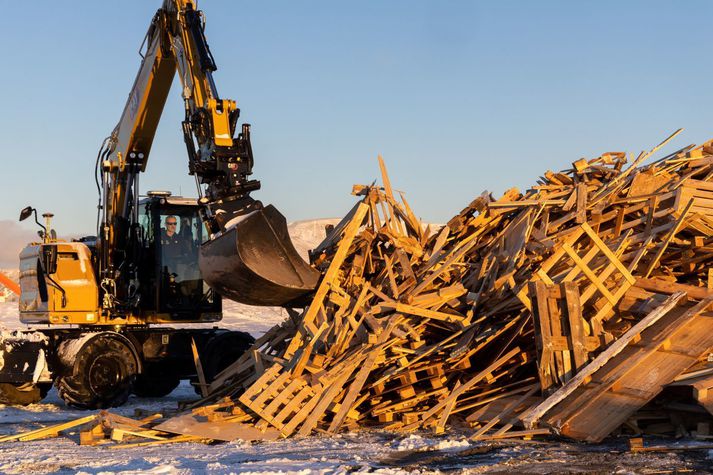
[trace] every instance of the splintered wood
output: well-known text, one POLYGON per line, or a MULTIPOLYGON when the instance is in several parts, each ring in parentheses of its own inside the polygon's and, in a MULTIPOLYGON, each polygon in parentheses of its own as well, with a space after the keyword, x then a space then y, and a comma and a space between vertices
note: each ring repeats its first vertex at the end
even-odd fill
MULTIPOLYGON (((645 165, 647 160, 678 133, 628 163, 625 153, 606 153, 594 159, 574 161, 571 168, 556 173, 548 171, 524 194, 513 188, 497 199, 484 192, 440 229, 424 228, 401 193, 394 191, 380 156, 383 186, 354 186, 357 204, 309 256, 323 276, 308 305, 258 339, 253 347, 207 385, 208 396, 188 407, 193 411, 163 422, 156 430, 171 428, 187 440, 285 437, 377 426, 392 431, 431 430, 439 434, 453 427, 472 431, 472 440, 531 437, 552 431, 578 439, 596 441, 619 429, 637 434, 666 427, 677 433, 691 429, 690 417, 677 416, 698 401, 693 427, 706 427, 713 404, 713 367, 707 360, 713 346, 713 271, 713 143, 689 146, 645 165), (662 406, 655 397, 672 388, 689 385, 690 400, 662 406)), ((119 426, 120 433, 164 438, 163 433, 119 426)))

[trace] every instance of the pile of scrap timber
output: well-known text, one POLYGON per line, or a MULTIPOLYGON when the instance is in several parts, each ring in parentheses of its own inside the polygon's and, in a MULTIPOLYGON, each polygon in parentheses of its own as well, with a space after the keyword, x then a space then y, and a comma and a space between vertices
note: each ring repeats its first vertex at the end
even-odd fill
POLYGON ((246 354, 220 374, 206 389, 206 397, 188 407, 188 411, 149 429, 201 439, 270 438, 377 427, 393 431, 434 430, 437 434, 456 426, 469 430, 474 440, 522 437, 554 432, 581 440, 598 441, 622 427, 634 434, 696 431, 707 436, 713 409, 713 370, 707 359, 713 346, 713 271, 713 143, 686 147, 647 165, 643 163, 677 134, 629 162, 624 153, 607 153, 590 160, 581 159, 559 173, 548 172, 524 194, 513 188, 497 200, 485 192, 439 230, 424 229, 401 194, 394 192, 381 159, 383 186, 355 186, 353 193, 361 199, 310 256, 324 275, 309 305, 263 335, 246 354))
MULTIPOLYGON (((356 186, 353 193, 363 198, 312 254, 313 261, 325 274, 310 305, 259 339, 251 351, 222 373, 209 387, 214 399, 228 397, 232 403, 227 410, 241 413, 259 428, 276 428, 283 436, 377 425, 398 432, 429 428, 442 433, 448 424, 460 421, 476 428, 475 438, 541 433, 553 429, 580 439, 599 440, 618 427, 668 385, 706 357, 713 346, 713 319, 705 318, 710 301, 713 216, 713 144, 687 147, 648 165, 641 164, 677 134, 647 153, 642 153, 627 166, 625 153, 608 153, 591 160, 580 159, 560 173, 547 172, 526 194, 510 189, 498 200, 484 193, 437 232, 425 231, 402 196, 396 197, 381 160, 383 187, 356 186), (595 418, 602 428, 587 431, 595 418)), ((698 379, 710 373, 695 370, 698 379)))

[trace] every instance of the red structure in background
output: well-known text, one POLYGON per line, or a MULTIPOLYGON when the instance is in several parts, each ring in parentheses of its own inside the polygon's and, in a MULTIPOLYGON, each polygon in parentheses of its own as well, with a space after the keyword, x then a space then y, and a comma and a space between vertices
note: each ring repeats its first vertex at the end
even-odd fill
POLYGON ((20 294, 20 289, 19 285, 12 280, 1 272, 0 273, 0 284, 6 287, 11 291, 17 295, 19 296, 20 294))

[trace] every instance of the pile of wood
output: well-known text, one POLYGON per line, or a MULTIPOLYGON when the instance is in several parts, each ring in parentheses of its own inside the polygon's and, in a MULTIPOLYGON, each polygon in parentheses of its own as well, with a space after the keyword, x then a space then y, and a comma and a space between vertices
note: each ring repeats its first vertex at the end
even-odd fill
POLYGON ((713 345, 713 272, 713 142, 684 148, 644 166, 645 162, 678 133, 632 160, 617 152, 575 161, 568 170, 547 173, 524 194, 513 188, 497 200, 485 192, 439 230, 424 229, 401 194, 397 198, 380 158, 383 186, 354 186, 360 201, 310 256, 324 276, 309 305, 258 339, 253 348, 210 383, 206 397, 187 408, 193 410, 163 423, 177 435, 207 438, 213 433, 250 438, 305 435, 376 426, 393 431, 433 430, 438 434, 453 426, 470 427, 473 439, 519 437, 556 432, 581 440, 598 441, 623 425, 633 432, 644 433, 646 417, 660 426, 669 414, 651 406, 656 396, 676 386, 685 387, 702 406, 695 410, 673 398, 678 410, 693 412, 700 431, 713 409, 713 370, 707 360, 713 345))
MULTIPOLYGON (((423 228, 402 196, 396 197, 381 159, 383 187, 355 186, 354 193, 362 199, 311 256, 325 275, 310 305, 259 339, 254 348, 215 380, 210 389, 214 397, 230 397, 230 411, 240 410, 259 428, 275 427, 283 436, 377 425, 390 430, 407 431, 430 428, 441 433, 452 420, 475 426, 475 438, 531 434, 562 427, 562 419, 550 420, 540 402, 582 372, 600 354, 619 340, 619 346, 641 339, 641 332, 657 321, 650 313, 672 305, 667 295, 677 290, 689 291, 677 303, 708 296, 712 220, 708 213, 713 206, 713 146, 687 147, 645 166, 640 165, 678 133, 651 150, 638 156, 628 167, 624 153, 608 153, 591 160, 580 159, 560 173, 548 172, 524 195, 513 188, 496 200, 485 192, 434 234, 423 228), (519 430, 525 416, 527 430, 519 430), (692 286, 682 290, 675 283, 692 286)), ((713 347, 706 339, 688 352, 688 359, 679 358, 670 379, 639 395, 636 403, 616 414, 616 427, 713 347)), ((707 310, 707 300, 694 308, 701 314, 707 310)))

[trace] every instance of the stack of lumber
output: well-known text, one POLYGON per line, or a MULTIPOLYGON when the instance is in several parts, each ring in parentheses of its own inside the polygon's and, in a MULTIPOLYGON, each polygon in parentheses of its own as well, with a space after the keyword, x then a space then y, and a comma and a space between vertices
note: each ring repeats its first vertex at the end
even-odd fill
POLYGON ((313 262, 324 274, 310 304, 259 338, 251 349, 210 383, 207 397, 187 407, 193 410, 162 424, 185 437, 209 438, 220 422, 224 441, 230 424, 236 424, 232 437, 275 438, 377 426, 394 431, 434 430, 437 434, 457 425, 471 428, 473 439, 495 439, 557 432, 580 440, 599 441, 622 425, 641 434, 637 411, 650 405, 657 395, 675 386, 687 386, 701 406, 697 421, 708 420, 713 404, 713 372, 707 360, 713 346, 713 271, 713 142, 684 148, 647 164, 643 164, 681 131, 634 159, 618 152, 575 161, 570 168, 557 173, 548 171, 528 191, 508 190, 498 200, 484 192, 439 230, 424 229, 401 194, 393 190, 383 162, 379 157, 383 186, 354 186, 359 202, 310 255, 313 262))

